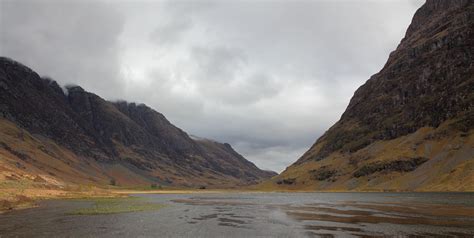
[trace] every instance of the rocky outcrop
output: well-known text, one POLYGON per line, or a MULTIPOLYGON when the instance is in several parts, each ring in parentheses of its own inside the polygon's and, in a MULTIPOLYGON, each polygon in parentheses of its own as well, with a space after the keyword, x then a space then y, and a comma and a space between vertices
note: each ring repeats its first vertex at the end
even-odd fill
POLYGON ((259 169, 236 152, 228 144, 210 143, 191 139, 185 132, 173 125, 161 114, 145 105, 125 102, 110 102, 77 86, 67 86, 64 91, 55 81, 41 77, 31 69, 7 58, 0 58, 0 116, 10 121, 34 135, 50 139, 83 159, 106 165, 119 164, 152 182, 180 185, 196 186, 249 184, 274 175, 274 174, 259 169))
POLYGON ((409 172, 415 170, 419 166, 427 161, 429 159, 421 157, 405 160, 398 160, 387 162, 377 162, 368 164, 363 166, 354 172, 353 176, 357 178, 359 177, 366 176, 373 174, 377 172, 391 172, 395 171, 400 172, 409 172))

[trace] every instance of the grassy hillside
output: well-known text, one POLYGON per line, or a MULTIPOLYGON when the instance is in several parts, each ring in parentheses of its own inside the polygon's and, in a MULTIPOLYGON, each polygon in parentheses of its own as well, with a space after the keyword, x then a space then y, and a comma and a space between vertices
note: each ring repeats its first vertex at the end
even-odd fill
POLYGON ((314 160, 299 164, 295 164, 289 167, 281 174, 261 184, 257 188, 265 190, 311 190, 334 191, 474 191, 474 143, 474 130, 452 133, 452 124, 447 122, 437 128, 424 127, 411 134, 390 140, 376 142, 354 153, 333 153, 325 159, 318 161, 314 160))

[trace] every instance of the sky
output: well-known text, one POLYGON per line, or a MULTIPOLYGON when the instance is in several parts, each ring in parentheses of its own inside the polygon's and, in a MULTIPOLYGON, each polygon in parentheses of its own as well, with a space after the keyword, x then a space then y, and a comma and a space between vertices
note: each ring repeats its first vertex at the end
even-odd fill
POLYGON ((253 0, 162 0, 158 1, 144 0, 0 0, 0 55, 9 57, 30 67, 41 75, 51 77, 61 85, 76 84, 109 100, 122 100, 146 104, 165 115, 172 123, 192 135, 230 143, 234 149, 261 168, 280 172, 297 160, 326 130, 340 118, 355 90, 383 67, 389 55, 402 39, 415 11, 423 4, 424 0, 253 0))

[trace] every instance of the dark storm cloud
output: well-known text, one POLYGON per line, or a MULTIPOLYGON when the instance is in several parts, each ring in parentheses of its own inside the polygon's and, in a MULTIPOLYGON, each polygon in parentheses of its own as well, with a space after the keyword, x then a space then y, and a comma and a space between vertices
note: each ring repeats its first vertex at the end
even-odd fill
POLYGON ((12 57, 63 83, 76 83, 109 99, 119 98, 148 104, 164 114, 175 124, 191 134, 230 143, 241 153, 262 168, 280 171, 293 162, 327 129, 339 119, 355 89, 381 68, 389 55, 403 36, 414 12, 422 3, 417 0, 393 1, 281 1, 277 0, 269 1, 105 1, 1 1, 1 54, 12 57))

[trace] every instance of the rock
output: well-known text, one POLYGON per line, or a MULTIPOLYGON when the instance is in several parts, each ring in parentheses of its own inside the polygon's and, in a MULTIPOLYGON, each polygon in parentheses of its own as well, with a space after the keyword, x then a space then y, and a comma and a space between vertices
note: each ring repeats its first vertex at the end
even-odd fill
POLYGON ((276 183, 280 185, 282 184, 285 185, 292 185, 296 183, 296 179, 294 178, 288 178, 286 179, 278 180, 276 183))
POLYGON ((330 169, 326 166, 322 166, 321 168, 313 170, 310 170, 309 173, 311 174, 311 178, 315 180, 322 181, 326 180, 330 180, 337 174, 337 170, 330 169))
POLYGON ((387 162, 377 162, 362 166, 361 168, 354 172, 353 177, 360 177, 370 175, 377 172, 409 172, 415 170, 419 166, 429 160, 423 157, 417 157, 412 159, 398 160, 387 162))

